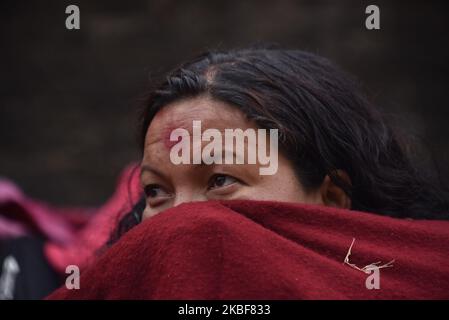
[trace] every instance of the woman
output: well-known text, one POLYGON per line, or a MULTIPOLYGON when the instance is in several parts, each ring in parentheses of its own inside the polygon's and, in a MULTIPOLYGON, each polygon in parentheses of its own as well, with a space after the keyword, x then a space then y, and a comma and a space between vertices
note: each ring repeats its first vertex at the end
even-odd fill
POLYGON ((412 164, 393 132, 351 79, 323 58, 297 50, 263 49, 247 49, 232 51, 207 53, 183 65, 168 75, 166 80, 151 92, 144 109, 141 135, 142 155, 140 178, 145 195, 121 221, 109 241, 110 247, 80 276, 80 290, 72 290, 62 287, 51 295, 50 299, 381 299, 448 299, 449 269, 447 250, 449 221, 426 221, 447 218, 448 204, 446 193, 412 164), (240 149, 230 149, 222 140, 210 149, 209 143, 230 131, 249 133, 240 149), (270 137, 257 135, 258 140, 252 142, 249 132, 278 129, 278 150, 270 137), (277 160, 273 174, 262 174, 267 164, 266 152, 277 160), (250 154, 257 149, 257 156, 251 160, 250 154), (231 161, 226 161, 226 154, 232 154, 231 161))
POLYGON ((248 49, 223 52, 208 52, 184 64, 169 74, 164 82, 154 89, 148 98, 143 114, 141 137, 143 153, 141 182, 146 195, 121 222, 111 239, 111 243, 137 223, 166 209, 184 202, 215 199, 237 199, 270 200, 319 204, 369 212, 401 218, 434 219, 447 218, 448 198, 442 187, 414 165, 396 136, 377 110, 364 95, 355 81, 324 58, 297 50, 267 49, 248 49), (178 127, 188 128, 194 120, 202 120, 208 128, 253 128, 278 129, 280 153, 278 172, 271 176, 259 176, 251 164, 223 166, 174 165, 169 160, 169 130, 178 127))

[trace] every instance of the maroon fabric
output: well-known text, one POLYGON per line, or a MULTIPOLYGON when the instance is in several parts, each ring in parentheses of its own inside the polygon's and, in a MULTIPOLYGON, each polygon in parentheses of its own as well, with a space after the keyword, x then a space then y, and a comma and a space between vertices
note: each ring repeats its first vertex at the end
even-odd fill
POLYGON ((183 204, 152 217, 133 229, 81 274, 80 289, 68 290, 64 286, 52 294, 48 299, 426 299, 449 298, 449 221, 402 220, 366 213, 316 206, 271 202, 243 201, 226 201, 183 204), (349 261, 360 267, 379 261, 386 263, 394 259, 393 267, 380 269, 380 289, 367 290, 365 280, 370 276, 343 263, 353 238, 356 238, 349 261))

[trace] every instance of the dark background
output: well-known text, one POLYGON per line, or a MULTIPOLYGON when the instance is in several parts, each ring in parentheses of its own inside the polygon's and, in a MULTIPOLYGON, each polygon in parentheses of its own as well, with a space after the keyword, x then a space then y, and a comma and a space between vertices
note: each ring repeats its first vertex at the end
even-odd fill
POLYGON ((114 189, 115 180, 122 167, 139 157, 136 135, 136 110, 150 74, 163 72, 205 49, 239 47, 262 41, 275 42, 285 46, 309 50, 328 57, 360 79, 371 96, 396 125, 424 142, 428 154, 434 154, 442 178, 448 179, 449 141, 448 111, 449 31, 448 13, 443 1, 250 1, 174 1, 170 0, 104 1, 47 1, 1 0, 0 5, 0 174, 13 180, 29 195, 58 204, 69 205, 97 205, 104 201, 114 189), (370 31, 365 28, 365 7, 370 4, 379 5, 381 14, 381 30, 370 31), (65 29, 65 7, 70 4, 78 5, 81 12, 81 30, 65 29))

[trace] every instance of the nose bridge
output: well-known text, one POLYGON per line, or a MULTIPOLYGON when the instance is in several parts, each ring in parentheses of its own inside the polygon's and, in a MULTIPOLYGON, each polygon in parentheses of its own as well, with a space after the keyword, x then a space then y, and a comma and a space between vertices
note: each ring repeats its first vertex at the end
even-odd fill
POLYGON ((176 193, 174 205, 175 206, 185 203, 197 201, 205 201, 208 199, 207 198, 204 194, 200 192, 195 190, 182 189, 176 192, 176 193))

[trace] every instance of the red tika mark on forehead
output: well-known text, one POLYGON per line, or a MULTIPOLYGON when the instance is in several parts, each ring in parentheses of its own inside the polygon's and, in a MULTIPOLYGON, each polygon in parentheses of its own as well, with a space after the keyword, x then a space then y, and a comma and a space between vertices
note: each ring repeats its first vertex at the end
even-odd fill
POLYGON ((179 127, 172 126, 170 126, 166 128, 162 133, 161 141, 163 141, 164 146, 168 149, 170 150, 172 147, 182 140, 182 137, 177 137, 179 138, 175 141, 171 141, 170 138, 170 136, 172 131, 178 128, 179 127))

